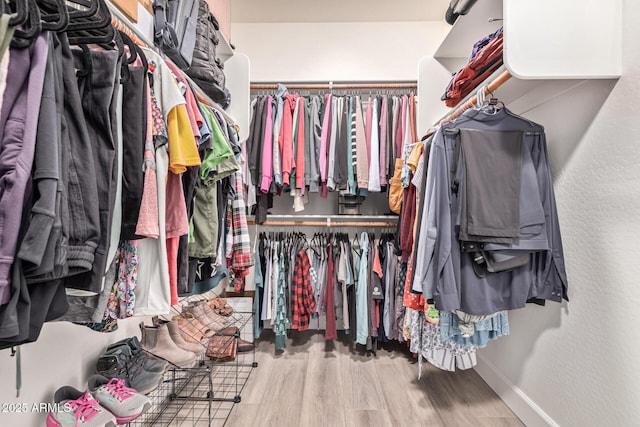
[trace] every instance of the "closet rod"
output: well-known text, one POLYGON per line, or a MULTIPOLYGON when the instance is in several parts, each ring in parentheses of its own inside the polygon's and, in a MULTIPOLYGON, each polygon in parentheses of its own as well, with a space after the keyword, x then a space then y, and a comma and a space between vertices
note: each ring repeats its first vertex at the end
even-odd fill
MULTIPOLYGON (((342 222, 320 221, 268 221, 268 220, 263 223, 257 225, 264 226, 297 226, 320 227, 392 227, 397 227, 397 222, 342 222)), ((247 220, 248 225, 255 225, 255 221, 251 220, 247 220)))
POLYGON ((123 32, 129 36, 136 45, 148 48, 155 49, 154 44, 148 40, 146 36, 134 26, 132 24, 115 5, 108 1, 106 2, 112 17, 112 25, 115 29, 123 32))
MULTIPOLYGON (((440 124, 454 120, 467 110, 475 105, 477 101, 477 94, 476 94, 464 103, 442 119, 439 123, 440 124)), ((504 71, 494 80, 490 83, 484 87, 483 91, 485 95, 489 94, 500 87, 512 77, 509 71, 504 71)))
MULTIPOLYGON (((394 82, 384 83, 333 83, 330 82, 326 83, 283 83, 289 89, 334 89, 338 90, 343 89, 417 89, 417 82, 393 83, 394 82)), ((278 84, 274 83, 250 83, 250 89, 262 89, 273 90, 277 89, 278 84)))

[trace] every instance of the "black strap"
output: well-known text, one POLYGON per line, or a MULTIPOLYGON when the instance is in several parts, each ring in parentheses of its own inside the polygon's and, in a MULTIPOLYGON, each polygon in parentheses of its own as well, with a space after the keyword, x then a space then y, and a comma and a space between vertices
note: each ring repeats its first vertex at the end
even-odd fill
POLYGON ((457 194, 459 189, 459 183, 460 182, 456 181, 456 176, 460 159, 461 144, 460 141, 460 129, 445 129, 444 133, 455 134, 454 147, 454 156, 450 171, 450 180, 451 190, 453 194, 457 194))

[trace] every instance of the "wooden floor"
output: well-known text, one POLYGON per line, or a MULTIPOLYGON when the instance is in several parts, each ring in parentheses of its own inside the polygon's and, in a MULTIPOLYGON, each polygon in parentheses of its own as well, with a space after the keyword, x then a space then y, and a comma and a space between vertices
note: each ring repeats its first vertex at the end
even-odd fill
POLYGON ((417 381, 417 364, 406 349, 398 344, 378 350, 376 357, 359 350, 340 332, 341 341, 325 342, 322 333, 293 333, 283 353, 275 355, 272 332, 265 332, 257 348, 258 368, 253 370, 242 393, 242 401, 234 407, 226 425, 231 427, 288 426, 320 427, 359 426, 373 427, 382 426, 448 426, 501 427, 523 426, 524 425, 473 370, 453 373, 440 371, 425 362, 422 379, 417 381))

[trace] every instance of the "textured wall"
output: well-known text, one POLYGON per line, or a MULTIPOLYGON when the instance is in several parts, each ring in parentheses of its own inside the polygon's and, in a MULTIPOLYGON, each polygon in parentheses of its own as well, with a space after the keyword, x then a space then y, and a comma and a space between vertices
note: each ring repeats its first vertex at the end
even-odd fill
MULTIPOLYGON (((640 310, 640 165, 640 122, 637 104, 640 94, 640 3, 627 0, 624 5, 623 32, 623 75, 618 82, 589 81, 569 93, 526 112, 526 116, 545 125, 548 137, 570 286, 569 291, 571 302, 564 307, 551 303, 545 308, 531 307, 511 313, 511 336, 494 343, 480 353, 485 362, 480 370, 488 381, 496 379, 495 371, 501 372, 504 380, 515 388, 504 391, 507 396, 518 390, 551 418, 547 422, 565 426, 639 426, 640 412, 640 329, 636 327, 640 310)), ((535 105, 535 98, 525 104, 535 105)), ((533 417, 528 425, 536 424, 533 417)))
POLYGON ((395 80, 417 80, 418 64, 420 58, 432 52, 444 35, 445 26, 438 22, 358 22, 354 23, 319 23, 233 24, 233 42, 239 52, 247 54, 251 60, 251 81, 284 81, 395 80))

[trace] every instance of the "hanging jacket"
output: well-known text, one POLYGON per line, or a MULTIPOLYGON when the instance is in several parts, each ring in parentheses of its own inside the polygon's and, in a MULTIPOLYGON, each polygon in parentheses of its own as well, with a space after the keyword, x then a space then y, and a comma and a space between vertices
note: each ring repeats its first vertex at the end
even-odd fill
POLYGON ((548 160, 545 134, 542 127, 512 114, 505 107, 497 113, 490 114, 474 110, 465 112, 461 118, 442 127, 434 137, 429 162, 426 193, 427 213, 426 227, 421 227, 421 239, 426 239, 426 251, 419 250, 420 257, 417 262, 425 264, 420 275, 416 274, 413 284, 414 291, 422 292, 425 298, 434 298, 437 309, 450 310, 460 309, 466 313, 478 315, 490 314, 506 309, 522 308, 532 298, 559 302, 567 297, 567 279, 556 205, 548 160), (537 183, 538 193, 531 191, 522 200, 520 211, 525 213, 530 203, 542 203, 546 225, 539 229, 538 235, 526 235, 522 232, 518 241, 513 243, 511 249, 527 249, 539 239, 547 239, 549 249, 533 253, 528 264, 509 270, 479 276, 475 273, 470 255, 462 252, 457 230, 460 225, 461 199, 459 195, 466 189, 461 179, 465 168, 459 167, 453 179, 463 184, 456 193, 452 189, 452 172, 449 165, 453 165, 455 135, 444 131, 456 127, 481 130, 524 131, 523 153, 528 154, 523 159, 523 172, 533 167, 535 173, 531 178, 534 189, 537 183))

